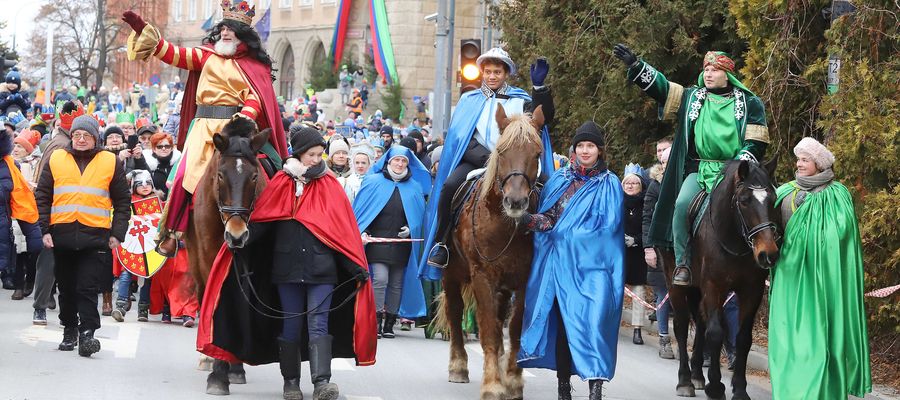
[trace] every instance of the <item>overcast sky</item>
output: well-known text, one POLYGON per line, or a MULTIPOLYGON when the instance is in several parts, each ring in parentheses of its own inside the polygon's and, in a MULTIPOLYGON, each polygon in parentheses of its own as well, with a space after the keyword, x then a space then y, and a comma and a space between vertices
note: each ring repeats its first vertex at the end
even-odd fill
POLYGON ((16 42, 16 47, 20 52, 24 49, 28 36, 35 27, 40 25, 35 22, 35 17, 40 7, 43 2, 38 0, 0 0, 0 20, 6 21, 6 27, 0 33, 0 38, 12 48, 14 32, 17 34, 16 42))

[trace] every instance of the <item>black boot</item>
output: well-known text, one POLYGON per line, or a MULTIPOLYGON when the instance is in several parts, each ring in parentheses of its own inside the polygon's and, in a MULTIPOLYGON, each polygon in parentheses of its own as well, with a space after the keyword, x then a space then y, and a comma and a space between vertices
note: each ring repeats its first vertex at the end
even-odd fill
POLYGON ((309 342, 309 360, 310 364, 311 380, 314 385, 313 400, 336 400, 339 395, 339 390, 336 384, 330 383, 331 373, 332 347, 333 336, 327 335, 315 338, 309 342))
POLYGON ((449 251, 446 245, 442 242, 437 242, 432 248, 429 254, 427 262, 430 266, 437 268, 444 269, 447 265, 449 261, 449 251))
POLYGON ((383 335, 382 326, 384 318, 384 312, 377 312, 376 314, 376 318, 377 338, 380 339, 384 336, 383 335))
POLYGON ((91 355, 100 351, 101 347, 100 343, 98 339, 94 338, 94 329, 89 329, 80 333, 78 340, 78 354, 83 357, 90 357, 91 355))
POLYGON ((139 302, 138 307, 138 316, 137 320, 140 322, 147 322, 149 318, 149 310, 150 304, 140 304, 139 302))
POLYGON ((395 334, 393 330, 395 323, 397 319, 397 315, 395 314, 385 313, 384 324, 382 328, 382 337, 389 339, 395 338, 395 334))
POLYGON ((676 267, 673 278, 673 284, 681 286, 687 286, 691 285, 691 271, 689 267, 685 265, 681 265, 676 267))
POLYGON ((76 327, 65 327, 64 329, 62 342, 59 344, 58 349, 61 351, 73 351, 77 344, 78 340, 78 331, 76 327))
POLYGON ((572 400, 571 393, 572 389, 569 379, 564 379, 558 378, 558 400, 572 400))
POLYGON ((127 312, 127 301, 123 300, 117 300, 115 308, 112 313, 112 318, 118 322, 124 322, 124 317, 127 312))
POLYGON ((286 400, 303 400, 303 395, 299 386, 300 374, 300 369, 299 348, 296 342, 285 340, 279 337, 278 341, 279 345, 279 358, 281 373, 284 379, 283 398, 286 400))
POLYGON ((598 379, 599 380, 591 380, 589 383, 589 387, 590 391, 588 399, 591 400, 602 400, 602 387, 603 381, 598 379))
POLYGON ((639 328, 634 328, 633 340, 633 344, 638 345, 643 345, 644 343, 642 336, 641 329, 639 328))

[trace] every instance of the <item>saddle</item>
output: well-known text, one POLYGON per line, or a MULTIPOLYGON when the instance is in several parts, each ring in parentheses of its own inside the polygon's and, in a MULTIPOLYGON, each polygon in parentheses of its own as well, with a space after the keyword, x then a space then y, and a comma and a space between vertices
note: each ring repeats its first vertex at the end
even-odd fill
POLYGON ((452 226, 456 226, 462 209, 478 186, 486 169, 482 168, 474 170, 468 174, 465 181, 455 192, 451 200, 450 212, 452 226))
POLYGON ((709 205, 709 194, 704 190, 702 190, 694 196, 688 208, 688 221, 691 227, 691 234, 695 236, 698 230, 704 214, 709 205))

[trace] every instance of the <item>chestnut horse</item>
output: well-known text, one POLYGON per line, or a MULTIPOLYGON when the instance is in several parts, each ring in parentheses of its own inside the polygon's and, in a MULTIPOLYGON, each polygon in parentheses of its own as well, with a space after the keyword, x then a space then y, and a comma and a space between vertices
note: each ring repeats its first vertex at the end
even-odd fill
MULTIPOLYGON (((193 197, 193 211, 190 215, 188 229, 184 236, 191 272, 201 301, 212 265, 224 242, 231 248, 242 248, 249 238, 248 222, 255 198, 265 188, 266 180, 258 177, 262 170, 256 156, 260 149, 267 143, 271 130, 267 129, 259 132, 253 122, 242 118, 236 118, 225 125, 221 133, 214 134, 213 141, 216 149, 203 177, 198 184, 193 197)), ((242 364, 228 365, 226 361, 214 360, 208 380, 207 394, 228 394, 229 378, 231 383, 246 383, 242 364)))
POLYGON ((695 389, 704 389, 708 399, 725 399, 725 386, 721 383, 720 356, 725 335, 723 306, 730 291, 734 291, 739 300, 739 316, 740 326, 735 347, 736 355, 732 380, 733 399, 748 400, 746 374, 747 356, 751 347, 753 323, 765 289, 765 279, 779 257, 776 235, 778 215, 775 209, 775 189, 770 178, 776 166, 774 160, 763 168, 747 161, 729 161, 722 172, 724 179, 710 194, 709 203, 689 247, 692 261, 692 286, 671 286, 674 269, 674 256, 671 251, 663 251, 661 258, 669 284, 669 295, 674 314, 674 331, 678 346, 680 364, 676 394, 683 397, 695 397, 695 389), (687 349, 688 327, 691 317, 695 323, 696 332, 693 353, 689 361, 687 349), (704 344, 712 359, 708 370, 709 384, 705 384, 702 370, 704 344))
POLYGON ((540 105, 532 115, 519 115, 508 118, 503 107, 498 105, 496 119, 502 132, 497 147, 491 155, 484 175, 463 207, 449 247, 452 256, 443 276, 444 301, 442 321, 449 325, 450 341, 449 382, 469 383, 467 360, 462 329, 463 311, 474 300, 477 304, 476 315, 484 358, 481 399, 521 399, 523 395, 522 369, 516 363, 524 311, 525 290, 530 271, 533 251, 533 240, 518 224, 518 218, 526 212, 533 212, 536 204, 535 188, 538 176, 539 159, 543 149, 539 129, 543 126, 544 118, 540 105), (510 348, 504 354, 503 341, 503 326, 510 314, 510 303, 515 294, 509 326, 510 348))

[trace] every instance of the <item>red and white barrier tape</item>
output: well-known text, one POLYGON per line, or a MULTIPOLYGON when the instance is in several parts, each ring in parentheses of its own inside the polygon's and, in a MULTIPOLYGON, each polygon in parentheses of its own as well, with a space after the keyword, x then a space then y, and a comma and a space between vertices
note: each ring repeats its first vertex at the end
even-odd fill
POLYGON ((870 297, 883 298, 889 296, 900 289, 900 285, 894 285, 896 286, 888 287, 871 291, 865 294, 866 297, 870 297))
POLYGON ((412 239, 392 238, 388 238, 368 237, 367 240, 368 243, 404 243, 423 242, 425 239, 412 239))

